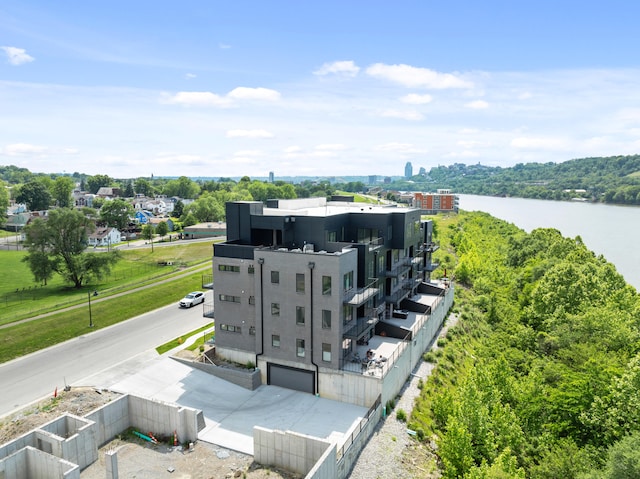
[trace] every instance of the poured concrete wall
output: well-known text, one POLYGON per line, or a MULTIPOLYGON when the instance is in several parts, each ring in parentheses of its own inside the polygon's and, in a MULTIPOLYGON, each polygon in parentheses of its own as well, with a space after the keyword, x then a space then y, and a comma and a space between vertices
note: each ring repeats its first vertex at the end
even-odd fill
POLYGON ((0 479, 8 478, 17 479, 80 479, 79 471, 98 460, 98 447, 103 445, 130 427, 135 427, 144 431, 152 431, 156 434, 170 436, 175 430, 181 442, 196 441, 198 431, 198 410, 154 401, 136 396, 125 395, 93 411, 83 418, 66 414, 10 442, 0 446, 0 479))
POLYGON ((320 478, 335 479, 336 462, 335 445, 326 440, 289 431, 272 430, 257 426, 253 428, 254 449, 254 459, 256 463, 278 467, 299 474, 306 474, 313 469, 320 458, 325 457, 327 465, 320 468, 330 475, 316 476, 320 478), (325 454, 330 447, 335 453, 327 455, 325 454))
POLYGON ((173 357, 172 359, 232 383, 242 387, 246 389, 253 390, 257 389, 262 383, 259 370, 238 370, 205 363, 197 362, 181 358, 173 357))

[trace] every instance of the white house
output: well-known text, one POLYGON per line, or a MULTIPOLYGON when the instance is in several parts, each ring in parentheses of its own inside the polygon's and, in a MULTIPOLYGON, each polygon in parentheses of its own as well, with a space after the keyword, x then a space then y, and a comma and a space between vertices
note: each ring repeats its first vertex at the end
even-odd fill
POLYGON ((95 247, 102 246, 107 246, 115 244, 121 242, 121 233, 116 228, 106 227, 98 227, 93 233, 89 234, 88 239, 88 244, 95 247))

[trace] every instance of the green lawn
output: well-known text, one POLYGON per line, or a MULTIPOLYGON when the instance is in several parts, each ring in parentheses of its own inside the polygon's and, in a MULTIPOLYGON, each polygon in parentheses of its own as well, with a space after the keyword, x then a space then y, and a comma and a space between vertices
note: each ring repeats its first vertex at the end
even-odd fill
POLYGON ((59 275, 54 275, 46 286, 36 283, 26 264, 20 260, 27 254, 22 251, 0 251, 0 318, 0 325, 82 303, 87 301, 87 291, 99 290, 101 296, 111 295, 177 274, 186 267, 209 262, 212 256, 212 247, 210 242, 188 243, 181 242, 171 246, 155 247, 153 253, 150 248, 138 249, 121 248, 122 258, 113 269, 111 274, 99 282, 92 283, 79 290, 64 283, 59 275), (165 262, 172 262, 171 266, 158 265, 165 262))

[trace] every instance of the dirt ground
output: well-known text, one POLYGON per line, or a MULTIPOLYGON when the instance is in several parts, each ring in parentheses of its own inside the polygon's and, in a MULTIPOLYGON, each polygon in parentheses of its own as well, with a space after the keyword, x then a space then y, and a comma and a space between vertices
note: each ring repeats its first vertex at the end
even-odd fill
MULTIPOLYGON (((303 477, 270 467, 260 465, 253 462, 253 457, 199 441, 194 444, 193 450, 179 446, 174 447, 167 444, 152 444, 137 438, 130 438, 124 435, 115 439, 100 449, 97 461, 81 473, 81 479, 104 479, 106 473, 105 452, 115 450, 118 458, 118 471, 121 478, 132 479, 155 479, 165 477, 171 477, 177 479, 222 479, 239 477, 246 479, 298 479, 303 477)), ((0 445, 5 443, 56 418, 65 412, 82 416, 120 396, 115 392, 90 388, 73 388, 68 391, 58 391, 57 396, 42 401, 9 416, 0 418, 0 445)))

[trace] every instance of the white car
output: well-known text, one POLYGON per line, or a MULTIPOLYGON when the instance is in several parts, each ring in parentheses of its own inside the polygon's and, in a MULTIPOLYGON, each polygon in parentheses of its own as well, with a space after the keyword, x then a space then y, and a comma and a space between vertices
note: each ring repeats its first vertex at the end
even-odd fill
POLYGON ((192 292, 186 295, 179 303, 179 307, 189 308, 197 304, 203 303, 205 299, 205 293, 200 291, 195 291, 197 292, 192 292))

